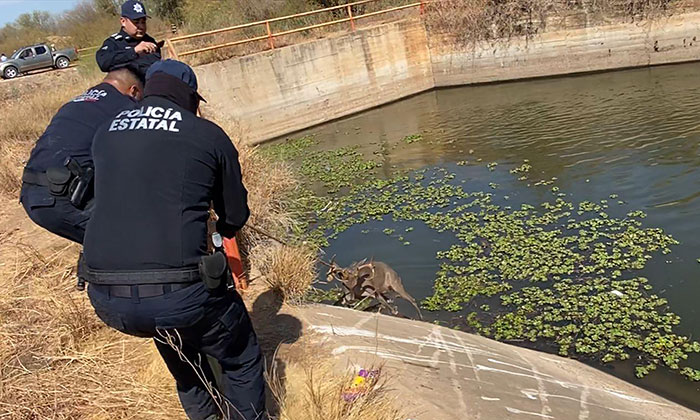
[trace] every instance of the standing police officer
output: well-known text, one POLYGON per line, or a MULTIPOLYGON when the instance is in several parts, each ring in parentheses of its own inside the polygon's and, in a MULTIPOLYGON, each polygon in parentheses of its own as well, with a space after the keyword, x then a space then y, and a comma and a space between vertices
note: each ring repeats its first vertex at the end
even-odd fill
POLYGON ((147 21, 149 17, 144 6, 140 1, 128 0, 121 6, 121 30, 105 40, 102 46, 96 53, 96 60, 101 70, 107 72, 119 68, 128 67, 143 79, 149 66, 161 59, 161 51, 160 44, 147 33, 147 21))
POLYGON ((91 88, 68 103, 62 106, 36 144, 24 169, 20 200, 30 218, 37 224, 58 235, 78 243, 82 243, 90 211, 86 206, 92 195, 92 161, 91 150, 93 137, 99 126, 104 123, 122 109, 134 107, 135 101, 140 100, 143 89, 140 79, 127 69, 121 69, 110 72, 101 83, 91 88))
MULTIPOLYGON (((248 219, 247 192, 243 186, 237 152, 226 133, 215 124, 196 116, 200 100, 195 73, 185 64, 171 59, 153 64, 147 73, 145 97, 138 107, 121 112, 97 132, 93 147, 96 175, 94 211, 88 226, 79 276, 89 283, 89 296, 97 314, 108 325, 127 334, 143 337, 172 337, 180 352, 191 362, 202 362, 202 373, 210 384, 216 383, 206 356, 214 357, 223 368, 218 390, 234 407, 230 419, 260 419, 264 411, 264 386, 262 360, 256 336, 244 304, 236 291, 226 287, 228 277, 224 253, 207 256, 207 224, 211 202, 219 218, 215 227, 223 237, 233 237, 248 219)), ((189 418, 196 420, 217 418, 217 405, 192 367, 169 345, 157 339, 155 344, 176 381, 180 400, 189 418)))

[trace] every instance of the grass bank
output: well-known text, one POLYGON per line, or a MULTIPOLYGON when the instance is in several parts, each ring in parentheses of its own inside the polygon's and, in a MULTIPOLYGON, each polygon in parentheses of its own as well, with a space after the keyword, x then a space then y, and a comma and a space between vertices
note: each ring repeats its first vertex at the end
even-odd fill
MULTIPOLYGON (((99 81, 100 74, 86 72, 77 84, 73 80, 25 95, 7 99, 0 112, 3 128, 0 143, 0 289, 0 419, 184 419, 172 379, 151 341, 126 336, 108 328, 97 319, 85 294, 74 291, 76 261, 80 247, 53 235, 34 225, 17 202, 21 171, 32 147, 60 105, 76 94, 99 81)), ((284 378, 270 370, 268 377, 278 406, 277 417, 284 419, 400 419, 383 389, 377 388, 358 404, 342 404, 338 397, 351 378, 318 361, 318 351, 300 345, 295 361, 287 361, 284 378), (374 411, 371 417, 362 414, 366 408, 374 411)), ((238 145, 252 215, 250 223, 281 236, 294 229, 296 222, 288 200, 298 185, 286 164, 269 160, 254 149, 238 145)), ((303 254, 276 244, 248 229, 243 229, 240 238, 254 274, 253 288, 243 296, 248 304, 272 285, 290 301, 299 296, 313 279, 314 256, 307 251, 303 254), (296 270, 288 271, 289 264, 294 264, 296 270)), ((261 333, 261 342, 267 342, 265 350, 270 363, 278 343, 261 333)), ((228 122, 219 120, 220 125, 230 129, 228 122)))

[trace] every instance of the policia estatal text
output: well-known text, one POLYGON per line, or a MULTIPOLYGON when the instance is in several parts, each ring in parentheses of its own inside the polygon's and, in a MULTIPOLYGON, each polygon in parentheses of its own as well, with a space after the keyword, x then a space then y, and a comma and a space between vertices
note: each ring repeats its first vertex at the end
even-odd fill
MULTIPOLYGON (((219 390, 233 405, 231 419, 259 419, 264 411, 264 385, 261 356, 256 336, 244 305, 236 291, 226 288, 228 274, 223 253, 207 257, 207 224, 210 202, 219 217, 216 228, 224 237, 232 237, 245 223, 249 215, 246 190, 243 186, 237 152, 227 135, 216 125, 195 115, 199 102, 195 75, 189 67, 179 62, 168 60, 153 64, 146 76, 145 99, 136 107, 122 111, 100 129, 95 137, 93 151, 96 175, 94 211, 88 226, 84 246, 85 259, 80 274, 89 284, 89 296, 97 314, 108 325, 125 333, 142 337, 156 337, 168 333, 175 337, 189 361, 206 360, 207 355, 217 359, 223 371, 219 390)), ((217 407, 194 370, 169 346, 156 340, 156 345, 176 381, 179 397, 188 416, 195 420, 216 418, 217 407)), ((208 382, 215 383, 212 371, 206 361, 202 366, 208 382)))

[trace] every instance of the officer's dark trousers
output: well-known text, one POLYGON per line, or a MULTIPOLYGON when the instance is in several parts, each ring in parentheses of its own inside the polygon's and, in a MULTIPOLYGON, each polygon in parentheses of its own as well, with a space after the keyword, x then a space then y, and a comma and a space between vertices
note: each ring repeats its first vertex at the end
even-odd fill
MULTIPOLYGON (((207 355, 216 359, 221 364, 222 372, 218 390, 236 408, 231 410, 231 419, 264 419, 264 386, 262 358, 255 333, 243 302, 237 292, 231 291, 220 297, 211 296, 201 282, 185 288, 154 297, 143 298, 110 296, 109 286, 89 285, 89 296, 97 314, 107 325, 127 334, 143 337, 160 337, 165 330, 180 344, 181 352, 190 362, 201 363, 202 370, 209 383, 215 384, 215 379, 207 360, 207 355)), ((202 420, 219 412, 201 380, 191 366, 180 358, 177 351, 156 339, 156 345, 176 381, 180 400, 187 415, 194 420, 202 420)))
POLYGON ((85 210, 79 210, 71 204, 67 196, 56 197, 50 194, 47 187, 24 184, 21 191, 20 198, 24 208, 31 220, 40 226, 55 234, 75 242, 82 244, 86 227, 90 217, 90 209, 89 205, 85 210))

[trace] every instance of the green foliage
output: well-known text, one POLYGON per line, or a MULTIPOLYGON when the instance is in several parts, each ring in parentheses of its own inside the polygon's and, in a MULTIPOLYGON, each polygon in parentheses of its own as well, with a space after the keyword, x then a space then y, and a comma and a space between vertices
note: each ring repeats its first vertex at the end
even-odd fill
MULTIPOLYGON (((645 212, 631 211, 621 219, 607 214, 608 200, 573 202, 565 200, 553 178, 534 184, 549 187, 552 199, 536 205, 523 204, 516 208, 496 204, 507 197, 481 191, 466 191, 462 183, 455 181, 456 175, 443 168, 422 169, 408 174, 397 174, 386 180, 372 178, 375 165, 350 148, 325 152, 297 151, 290 155, 301 156, 300 174, 310 181, 320 181, 333 193, 342 185, 348 187, 346 193, 333 196, 324 205, 321 199, 305 211, 313 221, 306 235, 308 240, 324 245, 354 225, 391 218, 395 221, 419 221, 437 232, 450 232, 458 240, 451 248, 436 253, 440 264, 433 286, 433 294, 421 303, 428 310, 460 311, 469 308, 480 308, 466 316, 466 324, 473 331, 499 340, 541 342, 556 348, 561 355, 596 360, 605 363, 635 358, 635 375, 642 377, 662 364, 692 380, 698 380, 699 370, 683 364, 689 353, 700 352, 700 344, 673 332, 681 319, 669 310, 666 300, 653 293, 648 280, 633 273, 644 268, 654 253, 669 253, 678 242, 661 229, 643 226, 645 212), (356 171, 344 172, 348 156, 353 168, 368 168, 361 179, 356 171), (338 173, 340 181, 328 182, 327 173, 338 173), (313 158, 314 170, 308 170, 308 156, 313 158)), ((532 168, 526 162, 510 173, 517 176, 530 172, 532 168)), ((387 227, 383 232, 390 236, 396 230, 387 227)), ((489 163, 488 169, 495 172, 497 164, 489 163)))
POLYGON ((290 161, 298 158, 312 146, 316 144, 314 137, 309 136, 293 139, 289 139, 283 143, 279 143, 265 147, 260 149, 262 154, 270 159, 282 161, 290 161))
POLYGON ((303 300, 306 302, 313 302, 320 303, 335 302, 341 298, 343 294, 343 290, 339 288, 335 288, 328 290, 324 290, 314 287, 310 287, 307 292, 303 300))
POLYGON ((414 134, 403 137, 402 142, 409 144, 423 140, 423 138, 421 134, 414 134))

